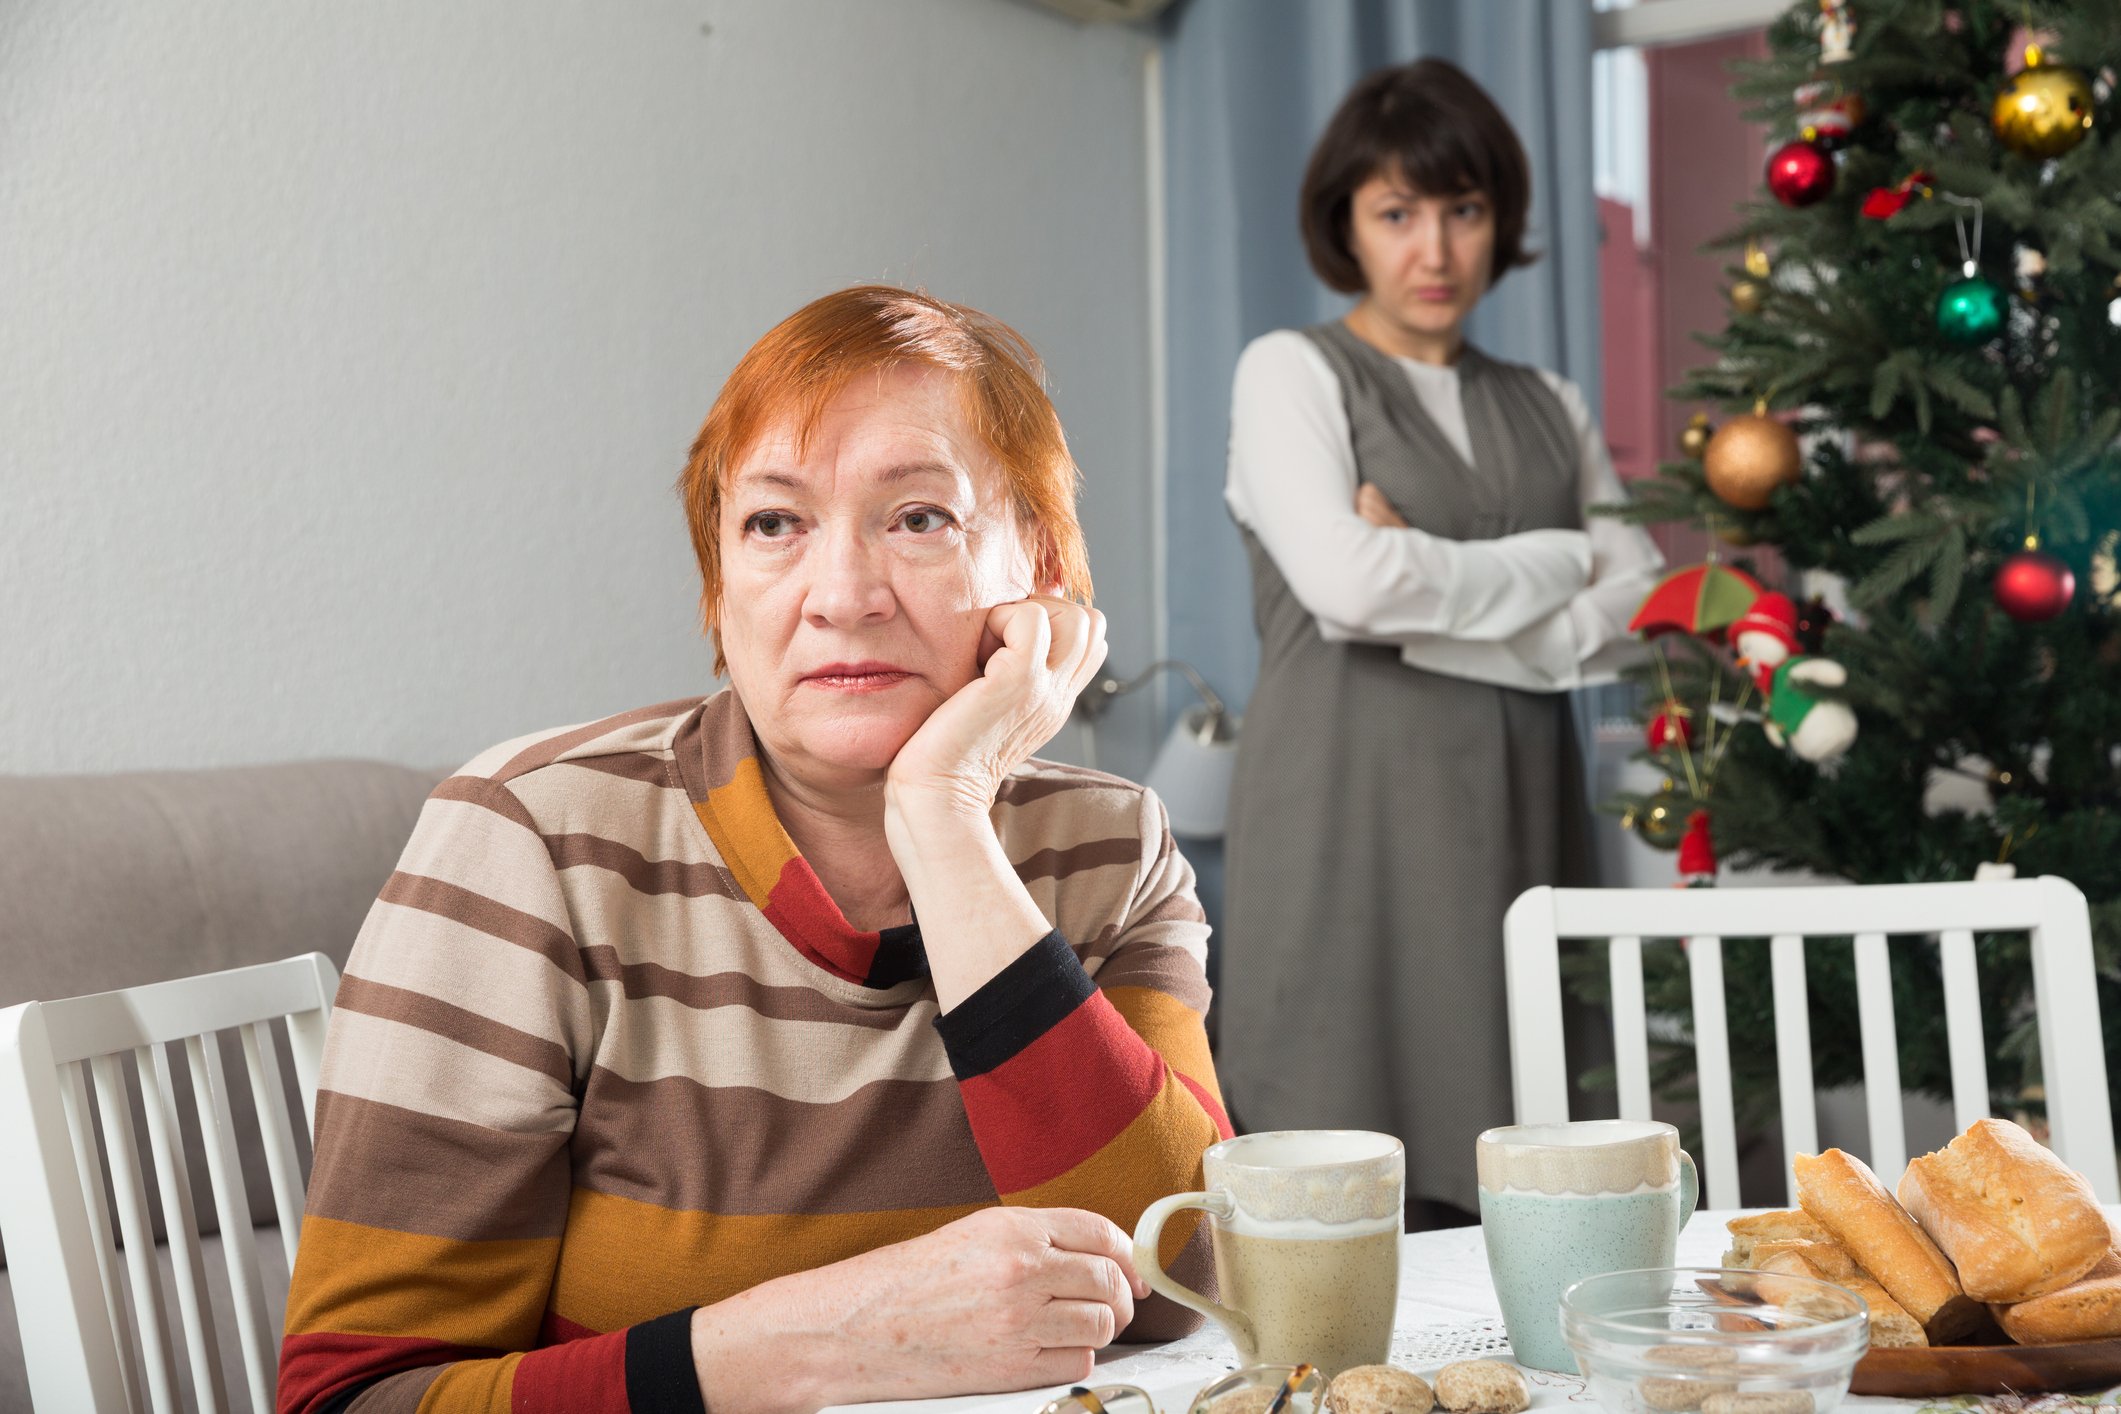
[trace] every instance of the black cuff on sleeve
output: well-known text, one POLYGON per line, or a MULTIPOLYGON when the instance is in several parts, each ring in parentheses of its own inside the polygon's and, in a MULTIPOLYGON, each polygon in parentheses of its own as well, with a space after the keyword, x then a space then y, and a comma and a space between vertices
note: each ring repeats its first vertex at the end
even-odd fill
POLYGON ((693 1308, 687 1308, 631 1327, 628 1331, 624 1353, 626 1392, 631 1414, 706 1414, 692 1355, 690 1332, 693 1308))
POLYGON ((1095 986, 1071 947, 1056 928, 1041 939, 947 1014, 939 1015, 934 1023, 943 1041, 954 1072, 961 1081, 987 1073, 1019 1054, 1093 995, 1095 986))

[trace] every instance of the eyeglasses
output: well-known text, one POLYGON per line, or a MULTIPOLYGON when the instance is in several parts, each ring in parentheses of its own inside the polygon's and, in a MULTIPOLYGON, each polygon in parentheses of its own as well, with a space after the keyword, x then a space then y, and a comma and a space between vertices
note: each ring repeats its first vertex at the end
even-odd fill
MULTIPOLYGON (((1313 1366, 1250 1366, 1222 1377, 1200 1390, 1189 1406, 1190 1414, 1318 1414, 1327 1382, 1313 1366)), ((1134 1385, 1116 1384, 1094 1388, 1079 1386, 1042 1406, 1036 1414, 1158 1414, 1153 1397, 1134 1385)))
POLYGON ((1065 1395, 1048 1402, 1039 1409, 1038 1414, 1157 1414, 1155 1403, 1148 1393, 1136 1386, 1119 1384, 1094 1388, 1076 1386, 1065 1395))

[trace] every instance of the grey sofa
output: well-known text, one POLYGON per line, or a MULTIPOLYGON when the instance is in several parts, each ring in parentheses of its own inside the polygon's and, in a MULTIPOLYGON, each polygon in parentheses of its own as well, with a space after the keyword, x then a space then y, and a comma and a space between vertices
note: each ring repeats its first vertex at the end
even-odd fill
MULTIPOLYGON (((397 860, 425 797, 443 773, 372 762, 323 761, 182 772, 0 778, 0 1006, 79 995, 255 963, 315 950, 342 965, 363 917, 397 860)), ((0 1270, 0 1411, 29 1408, 14 1302, 35 1296, 14 1291, 0 1270)), ((255 1216, 272 1220, 264 1163, 253 1140, 243 1159, 255 1216)), ((192 1153, 193 1191, 207 1192, 203 1155, 192 1153)), ((231 1396, 240 1401, 242 1382, 231 1351, 228 1371, 231 1396)), ((210 1276, 226 1286, 217 1250, 207 1265, 210 1276)), ((276 1244, 261 1243, 267 1262, 279 1260, 276 1244)))

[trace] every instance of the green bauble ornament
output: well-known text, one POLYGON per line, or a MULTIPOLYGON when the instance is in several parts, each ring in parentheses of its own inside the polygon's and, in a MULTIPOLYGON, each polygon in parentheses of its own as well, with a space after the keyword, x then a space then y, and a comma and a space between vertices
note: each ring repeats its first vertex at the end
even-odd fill
POLYGON ((1939 332, 1955 343, 1970 345, 1983 343, 1997 336, 2002 330, 2007 309, 2006 293, 1969 262, 1962 278, 1945 287, 1936 303, 1935 320, 1939 332))

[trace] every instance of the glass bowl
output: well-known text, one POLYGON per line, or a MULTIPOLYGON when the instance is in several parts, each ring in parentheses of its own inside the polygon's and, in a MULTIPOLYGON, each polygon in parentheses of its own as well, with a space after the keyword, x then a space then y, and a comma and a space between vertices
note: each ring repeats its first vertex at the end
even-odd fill
POLYGON ((1855 1365, 1869 1347, 1868 1308, 1856 1294, 1821 1280, 1770 1273, 1704 1268, 1674 1268, 1618 1272, 1591 1277, 1566 1288, 1559 1303, 1562 1334, 1598 1402, 1613 1414, 1830 1414, 1845 1396, 1855 1365))

